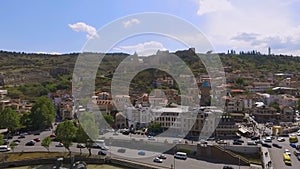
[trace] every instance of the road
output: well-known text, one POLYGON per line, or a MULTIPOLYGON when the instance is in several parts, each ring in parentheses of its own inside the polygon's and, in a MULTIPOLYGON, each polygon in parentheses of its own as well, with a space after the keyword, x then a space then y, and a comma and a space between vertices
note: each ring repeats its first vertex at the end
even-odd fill
MULTIPOLYGON (((278 142, 278 141, 274 139, 273 142, 274 143, 278 143, 276 144, 282 145, 282 149, 279 149, 275 147, 269 148, 269 153, 270 151, 271 158, 274 168, 275 169, 299 169, 300 167, 300 162, 293 153, 296 149, 291 147, 289 142, 289 138, 287 137, 285 137, 285 141, 283 142, 278 142), (289 149, 292 154, 291 155, 292 166, 286 166, 283 160, 283 154, 285 149, 289 149)), ((298 139, 300 139, 299 137, 298 135, 298 139)))
MULTIPOLYGON (((219 164, 211 163, 190 158, 184 160, 174 159, 173 155, 166 154, 167 158, 166 160, 163 160, 163 163, 154 163, 153 160, 154 157, 160 154, 159 152, 154 152, 146 151, 146 156, 139 156, 138 153, 139 150, 126 148, 125 156, 117 151, 120 147, 110 146, 110 151, 109 149, 108 156, 126 159, 133 161, 145 163, 153 165, 157 165, 166 167, 170 167, 175 164, 175 168, 182 169, 186 168, 187 169, 219 169, 223 168, 224 164, 219 164)), ((34 146, 24 146, 27 142, 35 138, 40 138, 41 140, 46 137, 51 135, 53 131, 45 131, 38 135, 26 135, 26 137, 22 139, 18 139, 18 136, 14 136, 10 141, 17 139, 22 142, 15 148, 15 152, 25 152, 48 151, 43 147, 41 146, 41 142, 37 142, 34 146)), ((59 142, 52 142, 50 146, 50 151, 60 151, 58 152, 66 151, 64 147, 55 147, 59 142)), ((80 152, 80 149, 75 147, 78 144, 75 144, 70 148, 72 152, 80 152)), ((230 165, 236 169, 240 168, 241 169, 248 169, 248 166, 243 166, 239 167, 239 166, 230 165)), ((100 149, 92 149, 92 154, 97 154, 100 149)), ((84 153, 88 153, 88 151, 85 147, 82 151, 84 153)))

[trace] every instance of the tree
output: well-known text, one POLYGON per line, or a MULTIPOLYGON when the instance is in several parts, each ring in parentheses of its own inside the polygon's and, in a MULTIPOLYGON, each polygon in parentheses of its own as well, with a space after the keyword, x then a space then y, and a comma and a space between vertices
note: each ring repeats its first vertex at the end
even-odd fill
POLYGON ((245 83, 243 78, 238 78, 236 81, 237 84, 241 86, 245 85, 243 84, 245 83))
POLYGON ((300 99, 298 99, 298 105, 297 108, 299 112, 300 110, 300 99))
POLYGON ((14 150, 17 145, 13 140, 10 144, 10 146, 14 153, 14 150))
POLYGON ((29 116, 31 123, 31 128, 35 130, 39 130, 44 129, 51 126, 55 119, 56 113, 54 106, 51 100, 48 98, 44 96, 43 96, 39 98, 38 98, 36 102, 33 106, 31 110, 31 112, 29 116))
POLYGON ((49 137, 47 137, 43 139, 41 145, 48 150, 49 153, 50 149, 49 148, 52 141, 53 140, 49 137))
POLYGON ((106 114, 102 116, 104 117, 104 118, 107 123, 111 126, 114 124, 114 120, 113 116, 109 114, 106 114))
MULTIPOLYGON (((88 136, 88 137, 92 139, 97 139, 99 131, 98 126, 96 122, 94 113, 90 112, 85 112, 81 114, 79 118, 81 130, 82 128, 84 133, 85 132, 88 136)), ((88 138, 84 137, 84 143, 88 138)))
POLYGON ((151 124, 150 124, 148 128, 150 132, 158 133, 162 132, 162 129, 160 123, 155 122, 151 124))
POLYGON ((14 131, 20 128, 21 127, 20 122, 20 115, 15 111, 10 108, 8 108, 4 109, 4 110, 0 112, 0 128, 6 128, 10 131, 14 131))
POLYGON ((72 144, 72 142, 76 135, 77 131, 77 129, 73 122, 71 120, 67 120, 62 123, 60 123, 55 131, 56 137, 56 139, 62 143, 63 143, 64 147, 71 153, 70 149, 69 148, 72 144))
POLYGON ((93 141, 91 139, 87 139, 86 142, 86 148, 87 148, 89 152, 89 156, 91 156, 92 152, 91 154, 91 150, 93 146, 93 141))
POLYGON ((2 134, 0 134, 0 145, 3 145, 4 143, 4 135, 2 134))

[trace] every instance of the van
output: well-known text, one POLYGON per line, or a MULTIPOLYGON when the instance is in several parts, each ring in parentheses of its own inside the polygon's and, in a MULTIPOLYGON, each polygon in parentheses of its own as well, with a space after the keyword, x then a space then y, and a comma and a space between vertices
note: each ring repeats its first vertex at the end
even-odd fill
POLYGON ((6 152, 11 150, 11 148, 6 145, 1 145, 0 148, 0 152, 6 152))
POLYGON ((247 141, 247 145, 256 145, 258 144, 254 141, 247 141))
POLYGON ((105 144, 104 140, 95 140, 93 146, 93 148, 100 148, 102 150, 108 150, 109 149, 105 144))
POLYGON ((187 153, 181 152, 175 152, 177 153, 173 156, 176 158, 186 160, 187 158, 187 153))

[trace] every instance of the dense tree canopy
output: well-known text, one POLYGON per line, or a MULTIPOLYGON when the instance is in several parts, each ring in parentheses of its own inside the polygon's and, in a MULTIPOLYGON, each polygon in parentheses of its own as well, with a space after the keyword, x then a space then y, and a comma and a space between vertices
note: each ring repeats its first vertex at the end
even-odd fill
POLYGON ((43 139, 41 145, 47 149, 49 152, 49 147, 52 141, 53 140, 49 137, 47 137, 43 139))
POLYGON ((30 127, 35 130, 45 129, 46 128, 51 126, 55 119, 56 113, 54 106, 51 100, 48 98, 44 96, 43 96, 39 98, 38 98, 36 102, 33 106, 30 113, 29 117, 31 124, 31 126, 30 127))
POLYGON ((0 145, 3 145, 4 143, 4 135, 2 134, 0 134, 0 145))
POLYGON ((95 139, 97 139, 99 131, 98 126, 96 122, 94 113, 88 112, 84 112, 83 114, 82 112, 79 118, 80 125, 84 131, 90 138, 94 140, 95 139))
POLYGON ((162 129, 160 124, 156 122, 155 122, 151 124, 150 124, 148 128, 150 132, 158 133, 162 132, 162 129))
POLYGON ((8 108, 4 109, 4 110, 0 112, 0 128, 6 128, 10 131, 14 131, 20 128, 21 127, 20 122, 20 116, 16 111, 11 109, 12 108, 8 108))
POLYGON ((60 123, 55 131, 56 137, 56 139, 62 143, 63 143, 64 147, 70 151, 69 147, 72 145, 73 140, 76 136, 77 132, 77 129, 73 122, 74 121, 68 120, 61 123, 60 123))

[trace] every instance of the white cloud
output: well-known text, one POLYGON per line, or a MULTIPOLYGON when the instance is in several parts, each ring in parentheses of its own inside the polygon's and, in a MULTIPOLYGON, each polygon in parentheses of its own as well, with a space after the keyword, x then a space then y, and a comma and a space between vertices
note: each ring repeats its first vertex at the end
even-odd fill
POLYGON ((203 15, 208 13, 221 11, 232 10, 233 8, 229 0, 199 0, 199 8, 197 12, 198 15, 203 15))
MULTIPOLYGON (((228 9, 227 11, 214 12, 200 17, 205 17, 204 27, 202 28, 209 39, 218 50, 227 51, 227 49, 246 50, 258 50, 263 53, 267 53, 267 48, 270 46, 273 52, 278 54, 284 50, 286 54, 289 50, 289 54, 296 54, 300 49, 300 38, 300 22, 296 19, 293 3, 284 3, 279 0, 267 0, 263 1, 257 0, 246 0, 242 1, 238 0, 231 0, 232 9, 228 9)), ((201 11, 201 5, 198 13, 201 11)))
POLYGON ((83 22, 78 22, 74 24, 71 24, 67 25, 74 31, 79 32, 85 32, 87 33, 86 37, 87 35, 87 38, 91 39, 98 38, 99 36, 97 32, 96 28, 94 28, 94 27, 87 24, 83 22))
POLYGON ((123 21, 123 24, 124 28, 128 28, 132 26, 140 23, 140 20, 139 20, 135 18, 125 21, 123 21))
POLYGON ((132 53, 136 52, 139 56, 148 56, 154 54, 159 50, 163 51, 167 50, 162 43, 155 41, 150 41, 142 43, 141 43, 134 45, 123 46, 119 46, 113 49, 116 50, 128 53, 132 53))

